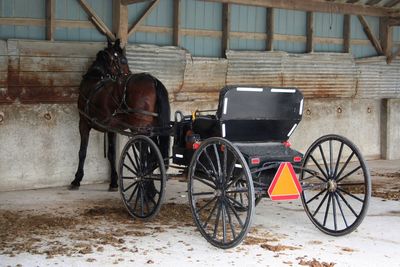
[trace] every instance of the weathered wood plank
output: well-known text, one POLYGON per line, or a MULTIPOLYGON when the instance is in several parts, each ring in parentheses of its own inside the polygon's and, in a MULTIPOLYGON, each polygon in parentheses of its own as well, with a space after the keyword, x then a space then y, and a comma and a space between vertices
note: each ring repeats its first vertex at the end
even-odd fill
POLYGON ((20 92, 17 96, 13 96, 18 98, 21 103, 25 104, 48 103, 71 103, 76 102, 78 95, 78 87, 62 87, 56 86, 46 87, 40 86, 42 87, 18 87, 10 88, 20 92))
POLYGON ((174 0, 173 5, 173 45, 175 46, 179 46, 180 44, 180 16, 181 0, 174 0))
POLYGON ((46 39, 49 40, 54 41, 55 25, 55 0, 46 0, 46 39))
POLYGON ((113 0, 113 31, 116 35, 116 38, 119 38, 121 42, 121 46, 123 47, 127 44, 128 40, 128 8, 126 5, 122 5, 121 0, 113 0))
POLYGON ((266 28, 267 38, 266 47, 266 51, 271 51, 273 50, 274 32, 274 9, 272 8, 267 8, 267 15, 266 28))
POLYGON ((389 8, 393 7, 398 4, 400 3, 400 0, 392 0, 388 2, 384 5, 384 7, 388 7, 389 8))
POLYGON ((223 4, 222 9, 222 37, 221 42, 222 40, 221 49, 221 55, 226 58, 226 51, 229 50, 229 44, 231 28, 231 22, 230 24, 231 16, 231 8, 230 4, 223 4))
POLYGON ((314 13, 312 12, 307 12, 306 17, 307 15, 306 22, 306 52, 309 53, 313 52, 314 50, 314 24, 314 13))
POLYGON ((9 71, 9 76, 8 85, 11 87, 27 87, 25 88, 34 87, 50 87, 55 86, 66 87, 76 87, 80 84, 82 77, 83 73, 77 72, 31 72, 9 71))
POLYGON ((328 2, 316 0, 305 0, 301 1, 297 0, 205 0, 212 2, 226 3, 255 6, 266 7, 278 8, 283 9, 298 10, 314 12, 337 13, 360 15, 373 16, 391 16, 400 17, 400 14, 392 14, 393 10, 389 8, 385 7, 358 5, 350 3, 328 2))
POLYGON ((388 23, 388 18, 380 18, 380 20, 379 27, 380 25, 379 33, 379 37, 384 55, 385 55, 388 59, 391 54, 392 50, 392 28, 388 23))
POLYGON ((347 14, 344 15, 343 30, 343 52, 346 53, 350 53, 351 45, 351 15, 347 14))
POLYGON ((383 50, 378 40, 374 35, 372 32, 371 27, 370 29, 369 25, 364 16, 358 15, 358 18, 363 27, 363 29, 364 31, 371 43, 374 47, 378 55, 382 55, 383 54, 383 50))
POLYGON ((129 29, 128 32, 128 37, 136 31, 138 26, 145 20, 156 7, 158 4, 160 0, 153 0, 149 5, 144 11, 140 17, 135 21, 129 29))

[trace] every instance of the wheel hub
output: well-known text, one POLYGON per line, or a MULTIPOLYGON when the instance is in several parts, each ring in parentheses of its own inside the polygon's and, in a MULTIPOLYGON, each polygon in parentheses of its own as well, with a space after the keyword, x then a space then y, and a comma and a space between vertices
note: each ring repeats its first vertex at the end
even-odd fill
POLYGON ((329 192, 335 192, 337 188, 337 184, 334 180, 330 179, 329 181, 328 179, 327 188, 329 192))

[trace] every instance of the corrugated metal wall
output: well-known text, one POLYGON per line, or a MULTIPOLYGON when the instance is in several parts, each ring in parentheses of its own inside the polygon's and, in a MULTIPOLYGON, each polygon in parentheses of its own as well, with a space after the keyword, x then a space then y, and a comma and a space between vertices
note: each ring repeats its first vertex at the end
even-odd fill
MULTIPOLYGON (((212 57, 221 57, 222 4, 218 3, 190 0, 181 0, 181 47, 186 48, 193 56, 212 57)), ((266 8, 236 5, 231 5, 231 30, 230 49, 237 50, 264 51, 266 44, 266 8)), ((45 0, 0 0, 0 18, 32 18, 37 20, 31 25, 0 25, 0 39, 32 39, 41 40, 45 39, 45 29, 43 20, 45 16, 45 0)), ((304 53, 306 48, 306 12, 280 9, 275 9, 275 33, 274 50, 295 53, 304 53)), ((56 0, 56 20, 78 21, 78 26, 57 26, 54 39, 61 41, 104 41, 105 37, 96 30, 90 22, 77 0, 56 0)), ((172 45, 173 0, 162 0, 135 33, 129 37, 129 43, 142 44, 172 45)), ((332 13, 320 13, 316 12, 314 16, 315 46, 315 52, 340 52, 344 49, 342 43, 343 27, 343 15, 332 13)), ((376 52, 368 40, 357 17, 351 16, 351 37, 354 42, 351 47, 353 55, 357 58, 375 56, 376 52)), ((112 29, 112 0, 86 0, 108 26, 112 29)), ((148 6, 150 2, 143 2, 129 5, 129 23, 132 24, 148 6)), ((379 37, 379 17, 365 17, 375 35, 379 37)), ((394 42, 400 42, 399 31, 397 28, 394 32, 394 42)))

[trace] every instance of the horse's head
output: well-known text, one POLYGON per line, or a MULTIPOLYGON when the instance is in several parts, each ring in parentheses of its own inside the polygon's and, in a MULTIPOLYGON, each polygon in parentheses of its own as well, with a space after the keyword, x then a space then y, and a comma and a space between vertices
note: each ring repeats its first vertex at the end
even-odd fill
POLYGON ((92 66, 94 68, 101 72, 101 75, 108 75, 112 77, 119 77, 124 76, 130 73, 127 59, 124 55, 122 48, 120 46, 120 41, 121 40, 117 39, 114 44, 108 39, 108 44, 106 48, 97 53, 96 60, 92 66))

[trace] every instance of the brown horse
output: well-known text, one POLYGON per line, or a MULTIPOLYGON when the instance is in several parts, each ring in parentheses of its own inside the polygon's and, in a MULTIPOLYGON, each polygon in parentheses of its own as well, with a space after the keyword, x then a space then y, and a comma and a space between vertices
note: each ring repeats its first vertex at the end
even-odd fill
MULTIPOLYGON (((167 90, 159 80, 147 73, 135 74, 130 73, 127 60, 120 46, 121 41, 117 40, 114 45, 109 40, 106 48, 97 53, 96 59, 82 79, 79 90, 78 107, 80 114, 79 129, 81 140, 79 155, 79 163, 75 178, 71 183, 69 190, 78 190, 84 174, 84 163, 86 156, 90 130, 95 129, 102 132, 106 132, 108 137, 108 151, 107 155, 111 168, 111 180, 109 190, 114 191, 118 190, 117 175, 115 164, 116 158, 116 133, 112 130, 134 129, 140 127, 165 127, 169 125, 170 119, 170 109, 167 90)), ((168 158, 169 146, 169 136, 152 137, 159 147, 164 158, 168 158)))

